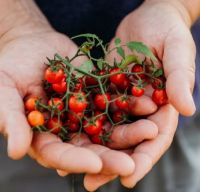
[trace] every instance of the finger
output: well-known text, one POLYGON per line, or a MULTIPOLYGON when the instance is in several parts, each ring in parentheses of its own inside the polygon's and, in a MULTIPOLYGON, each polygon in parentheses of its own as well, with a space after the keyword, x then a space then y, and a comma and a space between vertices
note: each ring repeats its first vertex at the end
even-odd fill
MULTIPOLYGON (((125 111, 130 114, 134 116, 138 116, 147 115, 154 113, 157 109, 157 105, 153 102, 151 98, 145 95, 138 97, 129 96, 128 99, 129 106, 125 111)), ((113 112, 119 110, 119 109, 116 105, 114 101, 112 104, 111 102, 111 111, 113 112)), ((114 96, 113 99, 117 97, 115 96, 114 96)))
POLYGON ((135 171, 131 176, 127 177, 122 177, 121 179, 121 183, 125 186, 130 188, 134 187, 136 183, 144 177, 151 169, 155 163, 156 163, 169 147, 173 139, 177 125, 178 121, 178 114, 176 110, 169 104, 160 108, 160 110, 156 113, 148 118, 150 120, 154 122, 159 128, 159 132, 158 136, 154 139, 149 141, 146 141, 137 146, 134 151, 132 155, 133 160, 135 161, 136 167, 135 171))
POLYGON ((58 175, 62 177, 64 177, 68 175, 68 172, 61 170, 57 170, 58 175))
POLYGON ((27 153, 31 143, 32 137, 32 132, 24 114, 24 111, 23 102, 19 93, 16 88, 5 86, 1 86, 0 84, 0 93, 1 91, 0 98, 1 103, 0 110, 0 131, 8 137, 8 156, 14 159, 18 159, 22 157, 27 153))
POLYGON ((143 119, 144 120, 139 120, 135 122, 130 124, 120 125, 115 127, 111 136, 111 141, 112 142, 108 143, 108 147, 116 149, 124 149, 129 148, 138 144, 145 140, 147 140, 154 139, 158 134, 158 129, 157 125, 153 122, 152 121, 143 119))
MULTIPOLYGON (((86 136, 82 134, 83 135, 77 135, 77 136, 73 138, 71 142, 77 142, 75 141, 80 140, 82 141, 81 145, 86 148, 92 151, 100 157, 102 161, 103 165, 101 170, 101 174, 110 175, 118 175, 125 176, 132 174, 135 168, 133 160, 126 154, 122 152, 118 151, 112 150, 104 146, 93 144, 92 144, 88 142, 89 140, 86 136)), ((80 146, 80 141, 79 144, 80 146)))
POLYGON ((86 176, 85 174, 84 181, 84 185, 87 191, 95 191, 100 187, 105 184, 115 179, 116 178, 118 177, 115 175, 104 175, 100 174, 96 175, 87 174, 86 176))
POLYGON ((99 157, 90 150, 81 147, 77 147, 71 144, 65 143, 62 142, 57 136, 47 133, 40 133, 34 135, 32 146, 32 150, 35 152, 31 154, 35 154, 35 158, 38 162, 46 167, 48 167, 65 171, 69 173, 96 173, 100 172, 100 171, 102 167, 102 163, 99 157))
POLYGON ((170 103, 183 115, 192 115, 195 111, 195 105, 192 96, 192 91, 194 86, 195 72, 195 53, 196 55, 195 46, 193 40, 189 31, 178 31, 179 37, 169 36, 166 40, 164 47, 163 63, 164 67, 165 74, 167 78, 166 86, 166 90, 169 98, 170 103))

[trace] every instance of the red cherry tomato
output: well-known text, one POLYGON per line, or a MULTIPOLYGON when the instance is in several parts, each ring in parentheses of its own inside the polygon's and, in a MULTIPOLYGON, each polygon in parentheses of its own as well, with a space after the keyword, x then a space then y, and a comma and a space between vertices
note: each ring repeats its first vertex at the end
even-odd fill
POLYGON ((136 97, 140 97, 140 96, 144 95, 144 89, 137 86, 133 86, 131 90, 132 95, 136 97))
POLYGON ((75 132, 79 131, 80 128, 79 123, 70 121, 71 120, 67 120, 66 125, 69 131, 71 132, 75 132))
POLYGON ((116 106, 120 109, 123 110, 127 110, 129 106, 128 100, 127 96, 124 96, 117 98, 115 101, 116 106))
POLYGON ((83 116, 83 113, 69 113, 67 114, 67 118, 70 122, 74 123, 78 123, 76 124, 80 123, 81 120, 83 116))
POLYGON ((27 111, 31 111, 36 110, 36 102, 39 100, 38 97, 34 96, 36 97, 31 97, 26 100, 25 103, 25 108, 27 111))
POLYGON ((100 111, 95 111, 94 115, 95 117, 98 116, 98 118, 103 124, 107 119, 107 118, 106 114, 102 114, 102 112, 100 111))
POLYGON ((64 109, 64 105, 63 101, 59 98, 53 98, 48 101, 48 106, 49 106, 56 111, 62 111, 64 109))
POLYGON ((70 110, 76 113, 82 112, 86 109, 88 104, 84 93, 82 92, 75 94, 70 97, 69 102, 69 106, 70 110))
POLYGON ((79 78, 76 83, 74 88, 74 92, 80 92, 83 88, 83 79, 81 78, 79 78))
MULTIPOLYGON (((144 71, 143 66, 139 64, 135 64, 132 68, 131 72, 132 70, 132 73, 144 73, 144 71)), ((145 79, 146 77, 146 75, 144 74, 138 74, 138 75, 141 79, 145 79)))
POLYGON ((117 111, 113 113, 113 115, 112 119, 114 123, 116 123, 123 122, 126 118, 126 114, 124 112, 120 111, 117 111))
POLYGON ((52 84, 52 89, 56 92, 60 94, 65 93, 67 90, 67 85, 66 80, 64 77, 60 82, 52 84))
POLYGON ((54 117, 50 119, 47 124, 47 128, 52 132, 50 133, 56 134, 60 133, 61 129, 61 128, 63 125, 63 123, 56 117, 54 117))
POLYGON ((44 124, 44 120, 45 122, 44 116, 40 111, 34 110, 36 111, 32 111, 28 114, 28 118, 27 116, 29 124, 34 127, 39 126, 45 125, 44 124))
POLYGON ((54 70, 50 67, 48 67, 45 72, 45 77, 44 77, 46 81, 48 81, 50 83, 58 83, 63 79, 65 75, 63 69, 56 69, 54 70))
POLYGON ((167 94, 165 89, 155 89, 152 95, 152 100, 159 106, 167 104, 168 100, 167 94))
POLYGON ((98 81, 93 77, 89 76, 86 76, 85 79, 85 85, 87 86, 91 86, 98 85, 98 81))
POLYGON ((102 94, 97 94, 94 99, 94 103, 97 108, 101 110, 105 110, 106 108, 106 101, 105 96, 109 102, 111 99, 111 95, 108 93, 104 94, 106 95, 102 94))
POLYGON ((152 86, 154 89, 163 89, 165 84, 166 79, 164 78, 166 77, 161 76, 155 79, 153 79, 152 86))
POLYGON ((93 135, 92 134, 91 139, 92 143, 102 145, 104 144, 103 141, 102 135, 103 136, 102 130, 99 134, 93 135))
POLYGON ((89 121, 85 120, 83 124, 84 124, 84 131, 89 135, 95 135, 100 133, 102 129, 102 122, 98 119, 97 119, 93 121, 89 121))
POLYGON ((119 88, 119 89, 124 91, 125 90, 129 89, 130 85, 130 81, 126 76, 123 81, 119 84, 118 83, 117 88, 119 88))
MULTIPOLYGON (((122 73, 118 73, 120 74, 116 74, 109 77, 111 78, 109 78, 112 83, 116 85, 120 85, 123 81, 124 83, 125 78, 126 80, 126 75, 122 73)), ((110 71, 111 75, 112 73, 116 73, 122 71, 118 68, 114 68, 110 71)))

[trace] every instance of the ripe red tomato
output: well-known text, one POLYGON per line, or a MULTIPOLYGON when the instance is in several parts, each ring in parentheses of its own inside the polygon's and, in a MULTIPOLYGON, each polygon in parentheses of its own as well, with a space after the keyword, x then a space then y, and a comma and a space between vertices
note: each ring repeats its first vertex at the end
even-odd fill
POLYGON ((129 106, 128 100, 127 96, 122 96, 118 98, 115 100, 115 102, 116 106, 120 109, 123 110, 127 110, 129 106))
POLYGON ((70 121, 71 120, 67 120, 66 125, 68 129, 68 131, 72 132, 76 132, 79 131, 80 128, 79 123, 70 121))
POLYGON ((76 83, 74 87, 74 92, 79 92, 83 89, 83 85, 84 83, 82 78, 79 78, 76 83))
POLYGON ((156 79, 153 79, 152 86, 154 89, 163 89, 164 87, 165 81, 166 81, 165 77, 161 76, 156 79))
POLYGON ((56 69, 54 70, 50 67, 48 67, 45 72, 45 77, 44 77, 46 81, 48 81, 50 83, 58 83, 63 79, 65 75, 63 69, 56 69))
POLYGON ((120 111, 117 111, 113 113, 112 119, 114 123, 116 123, 123 122, 126 118, 126 114, 124 112, 120 111))
POLYGON ((40 126, 44 125, 44 120, 45 122, 44 117, 44 116, 40 111, 34 110, 36 111, 32 111, 28 114, 28 118, 27 116, 29 124, 34 127, 36 126, 40 126))
POLYGON ((60 133, 61 129, 61 128, 63 125, 62 121, 57 118, 58 117, 54 117, 50 119, 47 124, 47 128, 52 132, 50 133, 56 134, 60 133))
POLYGON ((101 145, 105 144, 103 142, 103 137, 102 139, 103 134, 102 131, 98 134, 92 135, 91 138, 92 143, 101 145))
POLYGON ((67 118, 70 122, 75 123, 80 123, 81 119, 82 119, 84 114, 82 113, 68 113, 67 116, 67 118))
POLYGON ((119 84, 118 83, 117 88, 120 88, 118 89, 125 91, 123 90, 128 90, 128 89, 130 86, 130 81, 126 76, 123 81, 119 84))
MULTIPOLYGON (((144 71, 143 66, 139 64, 135 64, 132 68, 131 72, 132 70, 132 73, 143 73, 144 71)), ((138 75, 141 79, 145 79, 146 77, 146 75, 144 74, 138 74, 138 75)))
POLYGON ((85 85, 87 86, 91 86, 98 85, 98 81, 93 77, 89 76, 86 76, 85 79, 85 85))
POLYGON ((155 89, 152 95, 152 100, 159 106, 167 104, 168 100, 167 94, 165 89, 155 89))
POLYGON ((48 101, 48 106, 49 106, 54 110, 58 112, 58 111, 62 111, 64 109, 64 105, 63 101, 59 98, 53 98, 48 101))
POLYGON ((36 102, 39 100, 38 97, 35 96, 33 97, 28 98, 25 102, 25 108, 27 111, 31 111, 36 110, 36 102))
POLYGON ((144 95, 144 89, 137 86, 133 86, 131 90, 132 95, 136 97, 140 97, 140 96, 144 95))
MULTIPOLYGON (((114 84, 116 85, 120 85, 123 81, 124 83, 125 78, 126 80, 126 75, 122 73, 118 73, 120 74, 117 74, 110 76, 109 80, 114 84)), ((110 71, 111 75, 112 73, 116 73, 122 71, 118 68, 114 68, 110 71)))
POLYGON ((97 108, 101 110, 105 110, 106 108, 106 101, 105 96, 109 102, 111 99, 111 95, 108 93, 104 94, 106 95, 102 94, 97 94, 94 99, 94 103, 97 108))
POLYGON ((64 77, 60 82, 52 84, 52 89, 56 92, 60 94, 65 93, 67 90, 67 85, 66 80, 64 77))
POLYGON ((83 127, 85 132, 89 135, 95 135, 100 133, 102 129, 102 122, 98 119, 97 119, 93 121, 92 120, 90 121, 85 120, 83 124, 85 126, 83 127))
POLYGON ((107 119, 107 118, 106 114, 102 114, 102 112, 100 111, 95 111, 94 115, 95 117, 98 116, 98 118, 101 122, 102 121, 103 124, 107 119))
POLYGON ((88 104, 84 93, 82 92, 75 94, 70 97, 69 102, 69 106, 70 110, 76 113, 82 112, 86 109, 88 104))

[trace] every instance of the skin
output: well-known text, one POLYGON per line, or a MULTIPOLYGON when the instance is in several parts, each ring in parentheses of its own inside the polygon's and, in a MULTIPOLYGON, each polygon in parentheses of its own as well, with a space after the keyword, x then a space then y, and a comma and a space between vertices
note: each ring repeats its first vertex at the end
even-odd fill
MULTIPOLYGON (((8 153, 11 158, 16 159, 20 158, 28 152, 39 163, 46 167, 56 169, 61 176, 70 173, 87 173, 84 182, 85 186, 88 191, 92 191, 120 175, 123 186, 133 187, 152 167, 168 148, 172 141, 177 126, 178 114, 174 107, 183 114, 190 115, 194 113, 195 107, 191 96, 191 92, 194 82, 194 62, 195 50, 194 43, 188 28, 190 21, 183 16, 187 11, 180 12, 174 5, 165 2, 159 3, 159 1, 149 1, 125 18, 120 25, 115 35, 121 38, 123 42, 131 40, 142 41, 150 46, 163 62, 165 73, 167 77, 167 91, 171 104, 162 107, 159 111, 152 115, 157 109, 154 103, 146 96, 142 97, 142 101, 138 99, 132 104, 137 106, 133 112, 136 115, 149 114, 148 118, 127 126, 125 125, 117 127, 112 136, 114 143, 112 147, 123 150, 118 151, 89 143, 88 139, 83 136, 82 139, 74 141, 71 144, 63 143, 54 135, 43 133, 33 135, 24 115, 23 97, 31 95, 44 96, 41 87, 41 82, 45 68, 43 63, 46 56, 51 57, 57 52, 62 55, 72 57, 76 50, 76 45, 65 36, 54 31, 36 7, 31 1, 20 1, 8 0, 7 2, 0 0, 0 7, 4 10, 0 16, 4 31, 0 31, 1 36, 0 43, 0 98, 1 102, 0 111, 0 132, 7 136, 8 142, 8 153), (13 10, 9 18, 5 17, 8 13, 5 13, 6 7, 9 7, 8 11, 13 10), (143 142, 135 148, 131 150, 126 150, 137 144, 137 142, 143 142), (25 7, 29 7, 30 13, 23 11, 25 7), (126 143, 120 141, 126 137, 126 143), (162 8, 162 13, 156 12, 162 8), (142 102, 149 103, 144 106, 142 102), (16 6, 17 1, 21 6, 16 6), (16 18, 22 19, 17 22, 16 18), (178 96, 179 100, 175 100, 178 96), (15 8, 11 9, 13 5, 15 8)), ((84 60, 76 60, 74 64, 79 65, 84 60)))

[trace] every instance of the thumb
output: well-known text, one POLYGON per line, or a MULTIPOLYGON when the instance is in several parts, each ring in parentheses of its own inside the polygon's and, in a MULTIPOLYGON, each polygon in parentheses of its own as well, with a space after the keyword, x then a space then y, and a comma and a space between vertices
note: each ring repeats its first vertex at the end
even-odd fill
POLYGON ((176 36, 169 36, 166 40, 164 48, 163 62, 165 74, 167 78, 166 86, 166 90, 169 98, 170 103, 182 114, 188 116, 192 115, 195 111, 195 105, 192 96, 192 91, 194 86, 195 74, 195 57, 196 51, 195 47, 190 31, 179 30, 179 37, 175 32, 176 36))
POLYGON ((27 152, 30 146, 32 138, 32 133, 29 125, 24 114, 23 103, 23 102, 19 93, 16 88, 12 87, 4 86, 0 87, 0 93, 1 91, 0 98, 1 103, 0 108, 0 132, 7 136, 8 140, 8 156, 14 159, 18 159, 24 156, 27 152))

